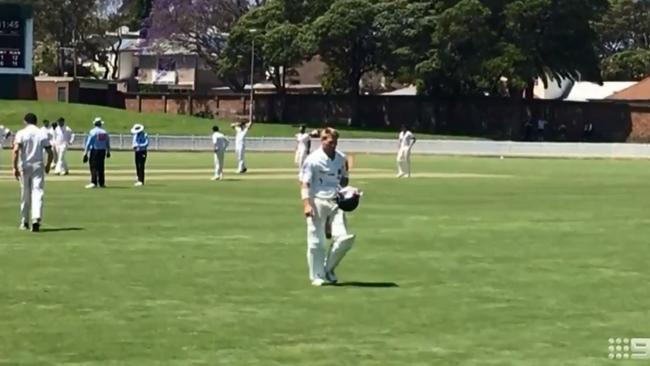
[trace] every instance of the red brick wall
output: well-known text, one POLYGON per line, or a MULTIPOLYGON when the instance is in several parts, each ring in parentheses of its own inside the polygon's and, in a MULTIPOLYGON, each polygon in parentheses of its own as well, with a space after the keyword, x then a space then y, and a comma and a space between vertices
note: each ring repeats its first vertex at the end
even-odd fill
MULTIPOLYGON (((240 96, 194 96, 190 98, 183 96, 143 95, 141 98, 141 112, 158 113, 183 114, 195 114, 208 111, 219 117, 226 118, 233 118, 237 116, 246 115, 248 112, 248 103, 246 97, 240 96), (164 100, 166 100, 166 110, 165 104, 164 100)), ((124 104, 127 110, 138 111, 138 103, 135 95, 126 95, 124 104)))
POLYGON ((163 99, 159 97, 142 97, 141 102, 141 112, 148 113, 164 113, 164 106, 163 99))
POLYGON ((628 138, 628 142, 650 142, 650 106, 646 107, 632 107, 630 115, 632 130, 628 138))
MULTIPOLYGON (((545 135, 545 141, 559 140, 603 142, 650 142, 650 103, 645 107, 602 102, 578 103, 551 101, 516 102, 511 100, 486 98, 442 99, 407 97, 368 96, 359 99, 361 126, 369 128, 397 130, 401 124, 408 124, 417 131, 434 133, 479 136, 501 139, 522 140, 526 134, 525 122, 532 115, 541 116, 549 122, 545 135), (584 126, 592 122, 594 130, 591 136, 584 136, 584 126), (560 132, 561 125, 566 130, 564 138, 560 132)), ((215 117, 230 119, 244 118, 248 115, 248 95, 202 96, 183 96, 143 95, 141 100, 142 112, 164 113, 166 99, 166 114, 196 114, 210 111, 215 117)), ((286 99, 284 122, 292 123, 333 124, 348 124, 352 114, 351 99, 340 96, 303 95, 289 95, 286 99)), ((280 99, 273 95, 257 95, 256 100, 256 121, 272 122, 279 119, 280 99)), ((130 94, 125 96, 126 109, 138 111, 136 95, 130 94)))
POLYGON ((51 82, 47 81, 48 82, 36 81, 36 87, 37 97, 39 101, 57 101, 58 91, 59 86, 67 87, 68 83, 63 84, 63 83, 60 84, 55 82, 51 82))
POLYGON ((139 103, 137 98, 126 98, 125 101, 125 109, 132 111, 140 112, 139 107, 139 103))

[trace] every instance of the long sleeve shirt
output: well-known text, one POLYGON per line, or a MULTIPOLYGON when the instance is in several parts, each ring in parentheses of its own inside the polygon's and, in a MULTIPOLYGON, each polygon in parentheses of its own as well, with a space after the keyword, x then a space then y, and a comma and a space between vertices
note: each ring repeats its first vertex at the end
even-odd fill
POLYGON ((103 129, 99 127, 95 127, 90 131, 86 141, 85 148, 85 152, 87 153, 92 150, 110 150, 110 137, 107 132, 103 129))

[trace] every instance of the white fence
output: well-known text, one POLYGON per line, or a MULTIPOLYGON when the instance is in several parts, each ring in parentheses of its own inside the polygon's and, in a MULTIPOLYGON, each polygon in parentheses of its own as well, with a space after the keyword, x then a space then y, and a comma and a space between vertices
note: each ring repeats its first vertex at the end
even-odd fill
MULTIPOLYGON (((413 149, 413 154, 523 157, 562 157, 585 158, 650 158, 650 145, 646 144, 616 143, 555 143, 469 140, 418 140, 413 149)), ((210 136, 178 136, 150 135, 150 150, 171 151, 212 151, 212 146, 210 136)), ((397 140, 375 139, 340 139, 339 146, 342 151, 353 153, 396 153, 397 140)), ((296 143, 293 138, 263 137, 249 137, 246 143, 247 150, 252 151, 287 152, 295 150, 296 143)), ((132 135, 115 134, 111 136, 111 145, 114 150, 131 150, 132 135)), ((86 136, 80 133, 76 138, 72 148, 81 149, 86 136)), ((312 147, 318 146, 318 140, 312 140, 312 147)), ((234 149, 234 139, 231 138, 230 150, 234 149)))

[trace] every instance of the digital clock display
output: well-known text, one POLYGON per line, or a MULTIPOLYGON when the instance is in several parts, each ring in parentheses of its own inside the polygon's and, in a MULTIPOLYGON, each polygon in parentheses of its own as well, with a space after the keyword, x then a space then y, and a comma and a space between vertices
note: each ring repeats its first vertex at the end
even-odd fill
POLYGON ((20 17, 19 14, 10 14, 13 12, 0 12, 0 68, 25 68, 25 20, 20 17))

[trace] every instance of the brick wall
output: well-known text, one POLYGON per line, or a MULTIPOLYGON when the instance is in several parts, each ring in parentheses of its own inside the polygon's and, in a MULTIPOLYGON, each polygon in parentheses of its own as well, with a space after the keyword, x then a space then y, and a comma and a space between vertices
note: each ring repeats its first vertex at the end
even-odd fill
MULTIPOLYGON (((359 98, 359 126, 370 129, 389 130, 398 130, 401 124, 407 124, 417 132, 485 137, 501 140, 540 140, 536 125, 537 118, 542 118, 549 122, 542 137, 545 141, 640 142, 650 142, 650 105, 644 107, 612 102, 597 102, 581 103, 546 100, 522 101, 492 98, 475 98, 437 99, 422 97, 383 96, 364 96, 359 98), (587 136, 584 131, 587 124, 593 124, 593 132, 587 136)), ((255 97, 255 120, 264 122, 307 123, 316 126, 330 125, 347 126, 353 118, 353 100, 343 96, 303 95, 287 95, 284 100, 275 95, 262 94, 255 97), (286 107, 283 119, 279 117, 283 101, 286 107)), ((193 96, 141 95, 141 112, 150 112, 184 114, 210 112, 216 117, 230 119, 245 118, 248 114, 248 95, 193 96)), ((139 111, 135 94, 127 94, 125 104, 127 109, 139 111)))

